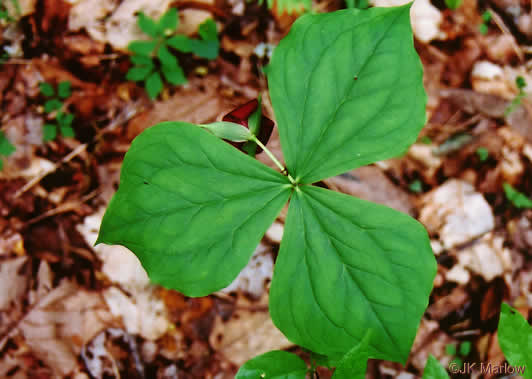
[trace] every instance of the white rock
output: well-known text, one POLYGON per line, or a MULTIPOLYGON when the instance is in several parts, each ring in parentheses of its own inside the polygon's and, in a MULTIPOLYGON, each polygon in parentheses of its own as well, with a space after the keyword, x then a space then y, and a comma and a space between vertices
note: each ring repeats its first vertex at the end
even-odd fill
MULTIPOLYGON (((93 248, 96 253, 103 263, 102 272, 114 283, 120 287, 112 286, 104 292, 104 298, 113 315, 121 317, 129 334, 139 334, 148 340, 154 340, 162 336, 166 331, 169 325, 164 302, 155 295, 156 286, 151 285, 148 277, 139 260, 134 254, 124 247, 115 245, 111 246, 102 244, 93 248), (127 294, 122 291, 126 290, 127 294)), ((96 213, 85 218, 84 223, 76 227, 89 245, 94 246, 103 215, 103 208, 96 213)))
MULTIPOLYGON (((413 32, 416 38, 423 43, 427 43, 435 39, 445 39, 446 37, 444 32, 440 30, 440 26, 442 19, 441 13, 437 8, 433 6, 429 0, 415 0, 410 12, 411 21, 413 32)), ((412 1, 410 0, 370 0, 371 5, 378 7, 388 7, 404 5, 412 1)))
POLYGON ((447 280, 461 284, 466 284, 468 283, 470 279, 470 275, 468 271, 462 266, 457 264, 452 269, 447 272, 446 277, 447 280))
POLYGON ((258 246, 248 264, 228 287, 224 288, 219 292, 230 293, 239 290, 246 292, 256 298, 260 298, 266 289, 266 282, 271 281, 273 273, 273 260, 268 247, 261 243, 258 246))
POLYGON ((498 236, 494 236, 490 233, 471 246, 462 250, 458 254, 458 264, 463 267, 469 269, 473 272, 482 276, 488 282, 492 280, 496 277, 501 276, 506 272, 512 272, 512 263, 510 251, 503 247, 504 238, 498 236))
POLYGON ((495 64, 488 61, 479 61, 475 63, 472 72, 472 77, 477 79, 488 80, 500 79, 504 76, 504 72, 502 68, 495 64))
POLYGON ((423 206, 420 213, 420 220, 427 228, 432 233, 438 233, 444 247, 448 249, 472 240, 490 231, 494 228, 494 217, 491 208, 482 195, 474 190, 472 186, 466 182, 454 179, 448 181, 436 189, 430 192, 423 197, 423 206))

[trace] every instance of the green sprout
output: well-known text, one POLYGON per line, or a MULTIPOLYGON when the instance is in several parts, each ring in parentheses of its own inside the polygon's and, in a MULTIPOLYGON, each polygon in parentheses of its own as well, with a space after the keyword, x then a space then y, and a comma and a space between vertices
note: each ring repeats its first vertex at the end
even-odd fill
POLYGON ((6 23, 12 22, 16 20, 16 17, 20 15, 21 14, 20 7, 18 0, 11 0, 12 8, 11 13, 7 4, 3 1, 5 0, 0 0, 0 21, 6 23), (13 12, 15 13, 13 17, 13 12))
POLYGON ((524 194, 518 191, 508 183, 504 183, 503 188, 507 199, 517 208, 524 208, 528 209, 532 208, 532 200, 530 199, 524 194))
POLYGON ((415 193, 421 193, 423 189, 422 187, 422 183, 419 179, 415 179, 417 180, 412 181, 409 186, 410 191, 414 192, 415 193))
POLYGON ((489 150, 484 147, 479 147, 478 149, 477 147, 476 153, 479 158, 480 161, 483 162, 487 160, 489 156, 489 150))
POLYGON ((71 96, 71 83, 68 81, 61 81, 57 87, 57 92, 51 84, 42 81, 39 85, 41 94, 47 98, 48 98, 44 104, 44 109, 45 113, 49 114, 54 122, 45 123, 43 129, 43 141, 48 142, 55 139, 59 131, 61 135, 68 138, 76 136, 72 128, 72 123, 74 119, 74 115, 67 112, 61 111, 64 106, 63 101, 71 96))
POLYGON ((492 15, 490 11, 488 10, 482 14, 482 23, 479 27, 479 32, 484 35, 488 34, 489 24, 492 18, 492 15))
POLYGON ((445 0, 446 7, 452 10, 455 10, 461 5, 462 1, 463 0, 445 0))
POLYGON ((178 24, 178 14, 176 8, 171 8, 156 21, 150 18, 141 12, 138 16, 137 23, 140 29, 151 38, 150 40, 134 41, 129 44, 128 48, 133 54, 130 59, 133 65, 128 72, 126 79, 137 82, 143 82, 150 99, 155 99, 163 89, 163 78, 172 85, 181 85, 188 82, 176 56, 171 52, 170 48, 186 53, 193 53, 199 57, 211 60, 218 56, 219 46, 216 24, 211 18, 207 20, 199 26, 198 33, 201 39, 191 39, 183 35, 175 35, 178 24))
MULTIPOLYGON (((0 130, 0 157, 7 157, 12 154, 15 150, 15 148, 10 142, 5 135, 3 131, 0 130)), ((4 169, 3 168, 3 160, 0 159, 0 170, 4 169)))
POLYGON ((458 366, 462 366, 464 360, 469 354, 471 350, 471 342, 465 341, 458 345, 458 349, 454 344, 447 344, 445 348, 446 353, 451 356, 455 356, 455 358, 451 361, 458 366))
POLYGON ((506 117, 511 113, 521 104, 522 100, 526 95, 526 93, 524 89, 527 85, 526 81, 525 80, 522 76, 518 76, 515 81, 515 83, 519 91, 519 92, 509 105, 505 110, 504 115, 506 117))
POLYGON ((432 139, 428 136, 423 136, 420 140, 421 143, 429 145, 432 144, 432 139))

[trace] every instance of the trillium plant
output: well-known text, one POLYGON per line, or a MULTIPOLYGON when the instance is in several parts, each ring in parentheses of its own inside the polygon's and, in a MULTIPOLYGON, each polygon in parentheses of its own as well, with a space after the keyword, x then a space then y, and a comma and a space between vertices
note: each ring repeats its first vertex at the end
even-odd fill
MULTIPOLYGON (((426 96, 422 83, 422 66, 414 48, 408 6, 391 8, 351 9, 325 14, 306 15, 299 18, 274 52, 268 72, 269 89, 286 164, 286 169, 257 137, 262 118, 255 112, 249 119, 248 128, 229 120, 207 125, 197 125, 181 122, 166 122, 147 129, 133 141, 123 163, 119 189, 112 199, 103 219, 97 243, 124 245, 137 255, 153 282, 193 297, 208 295, 229 285, 246 265, 265 232, 288 201, 288 213, 270 290, 270 312, 273 322, 289 340, 312 352, 318 363, 337 368, 335 378, 362 378, 368 357, 401 362, 406 361, 421 318, 426 308, 436 270, 436 264, 426 231, 417 221, 395 210, 313 185, 321 180, 375 162, 403 154, 415 140, 425 121, 426 96), (253 159, 256 143, 281 168, 280 173, 253 159), (218 137, 247 145, 245 154, 218 137)), ((236 378, 304 378, 308 371, 305 362, 285 352, 271 352, 245 363, 236 378)))

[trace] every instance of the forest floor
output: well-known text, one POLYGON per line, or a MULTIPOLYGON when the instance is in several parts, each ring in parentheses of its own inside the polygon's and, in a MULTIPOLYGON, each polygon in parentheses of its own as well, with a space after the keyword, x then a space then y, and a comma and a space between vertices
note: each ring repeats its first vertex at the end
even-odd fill
MULTIPOLYGON (((1 20, 3 62, 0 71, 0 101, 2 105, 0 147, 3 168, 0 175, 0 378, 233 378, 239 366, 256 355, 275 349, 287 349, 308 359, 308 354, 291 344, 272 324, 268 312, 268 288, 284 225, 283 213, 268 231, 247 268, 229 288, 204 298, 188 298, 176 292, 152 285, 133 254, 118 246, 93 246, 105 208, 118 185, 121 162, 133 138, 151 125, 171 119, 203 124, 217 120, 241 104, 262 95, 266 115, 275 120, 262 70, 268 61, 268 49, 275 46, 302 12, 285 13, 245 0, 72 0, 20 0, 16 17, 1 20), (142 85, 125 79, 131 65, 126 44, 142 35, 136 25, 136 12, 141 9, 156 17, 170 7, 178 8, 180 18, 179 33, 195 37, 200 24, 210 17, 216 21, 220 43, 220 56, 210 61, 187 53, 177 55, 189 82, 182 86, 166 85, 157 99, 151 101, 142 85), (57 122, 57 114, 43 109, 47 100, 39 86, 43 81, 55 87, 65 81, 71 82, 71 94, 62 100, 62 109, 74 115, 73 136, 46 137, 46 124, 57 122)), ((518 0, 465 0, 453 11, 442 0, 416 0, 411 12, 416 47, 424 66, 428 121, 417 141, 403 157, 377 163, 322 182, 329 188, 389 206, 418 218, 428 229, 439 266, 430 301, 406 366, 371 359, 367 369, 369 378, 420 377, 429 353, 445 365, 452 361, 504 363, 496 332, 501 301, 508 302, 532 320, 532 210, 524 200, 521 208, 504 193, 503 184, 507 183, 530 199, 532 192, 532 106, 528 96, 532 91, 532 3, 518 0)), ((317 13, 346 8, 342 0, 321 0, 312 4, 317 13)), ((275 129, 268 146, 281 159, 278 133, 275 129)), ((402 5, 402 0, 373 0, 372 6, 402 5)), ((319 370, 320 378, 330 378, 330 371, 319 370)), ((272 166, 263 153, 257 158, 272 166)), ((3 1, 3 10, 13 2, 3 1)))

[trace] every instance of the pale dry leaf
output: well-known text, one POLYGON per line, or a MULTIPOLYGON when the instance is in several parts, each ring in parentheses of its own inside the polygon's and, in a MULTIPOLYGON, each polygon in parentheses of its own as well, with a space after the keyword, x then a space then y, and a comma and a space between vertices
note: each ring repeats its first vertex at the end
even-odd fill
MULTIPOLYGON (((113 286, 107 289, 103 293, 105 301, 114 315, 121 318, 129 334, 139 334, 145 338, 154 340, 160 337, 167 331, 169 324, 164 303, 156 294, 156 286, 150 284, 149 279, 138 258, 130 251, 124 247, 116 245, 112 246, 101 244, 93 248, 97 255, 103 262, 102 271, 112 282, 118 284, 120 288, 113 286), (121 290, 126 289, 127 294, 121 290)), ((98 212, 85 218, 83 224, 78 225, 77 229, 90 246, 94 245, 105 209, 101 208, 98 212)))
POLYGON ((331 189, 357 197, 366 200, 385 205, 404 213, 414 215, 414 207, 407 193, 388 179, 378 167, 372 166, 365 166, 344 174, 323 180, 331 189))
POLYGON ((481 194, 477 192, 468 182, 452 179, 422 197, 422 207, 419 220, 426 226, 430 233, 437 234, 446 249, 468 242, 492 230, 495 222, 492 210, 490 206, 481 194))
POLYGON ((11 305, 22 297, 26 291, 28 284, 28 270, 23 270, 24 266, 28 260, 26 256, 5 260, 0 263, 0 288, 5 289, 0 292, 0 310, 4 311, 9 309, 11 305))
POLYGON ((141 11, 153 18, 159 18, 168 8, 170 4, 170 0, 126 0, 122 1, 110 0, 80 0, 73 7, 70 12, 69 19, 69 29, 72 31, 77 31, 81 29, 85 29, 91 37, 100 42, 109 43, 116 49, 126 49, 130 41, 145 39, 148 37, 137 27, 137 14, 141 11))
MULTIPOLYGON (((489 232, 473 244, 457 252, 458 263, 454 267, 461 267, 481 276, 488 282, 497 277, 503 276, 503 273, 512 273, 512 259, 509 249, 503 247, 504 239, 500 236, 496 236, 489 232)), ((448 274, 447 279, 452 280, 448 274)))
MULTIPOLYGON (((435 39, 446 40, 446 34, 439 28, 443 17, 438 8, 434 7, 429 0, 415 0, 410 11, 411 22, 414 35, 420 42, 427 43, 435 39)), ((370 4, 377 7, 383 7, 400 6, 411 2, 411 0, 370 0, 370 4)))
POLYGON ((250 359, 256 356, 272 350, 277 350, 287 348, 294 345, 274 326, 267 310, 262 311, 239 309, 237 304, 237 309, 230 320, 225 322, 218 316, 216 317, 212 331, 209 340, 211 346, 234 364, 240 366, 250 359))
POLYGON ((26 343, 37 357, 43 361, 57 375, 66 375, 73 372, 78 365, 77 358, 82 346, 90 340, 112 320, 107 308, 98 294, 86 291, 64 279, 59 285, 47 294, 35 304, 20 322, 18 329, 24 337, 26 343))
POLYGON ((261 243, 260 243, 255 250, 253 255, 248 263, 231 284, 227 287, 221 290, 222 293, 228 293, 242 291, 250 295, 255 298, 259 298, 266 292, 267 284, 271 281, 273 274, 273 258, 269 247, 261 243))

